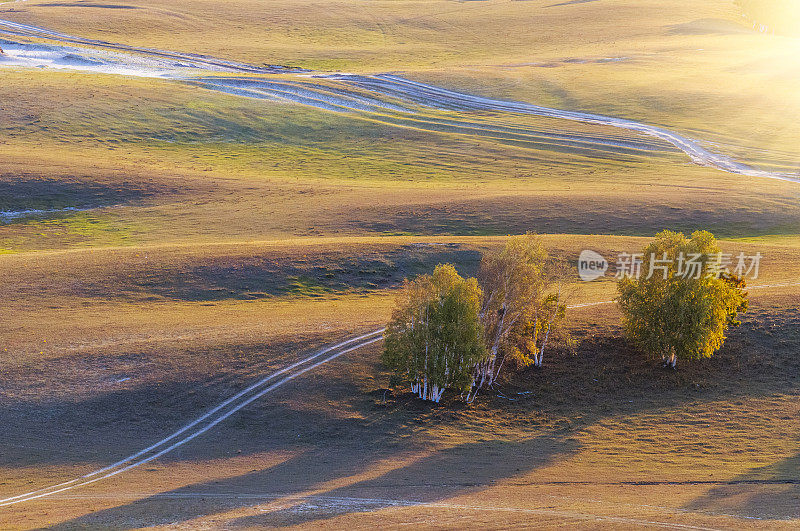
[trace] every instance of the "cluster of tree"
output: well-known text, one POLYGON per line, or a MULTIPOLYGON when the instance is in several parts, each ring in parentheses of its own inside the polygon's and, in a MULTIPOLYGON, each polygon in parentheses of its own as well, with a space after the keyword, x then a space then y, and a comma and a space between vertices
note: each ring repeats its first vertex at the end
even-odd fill
MULTIPOLYGON (((560 286, 564 274, 555 270, 539 238, 527 235, 510 238, 502 249, 483 255, 477 278, 464 279, 451 264, 438 265, 432 274, 405 281, 386 331, 383 362, 399 376, 410 383, 412 391, 423 399, 438 402, 447 388, 456 391, 468 402, 473 401, 480 390, 494 385, 504 367, 519 369, 531 366, 541 367, 544 354, 554 335, 564 337, 566 307, 560 286)), ((747 310, 747 293, 742 279, 720 271, 712 259, 721 252, 712 233, 697 231, 688 239, 681 233, 663 231, 643 251, 642 270, 650 270, 652 260, 657 259, 662 273, 639 278, 625 277, 617 283, 626 337, 644 352, 661 356, 665 364, 674 368, 678 358, 695 359, 710 357, 723 345, 727 328, 739 325, 737 314, 747 310), (681 256, 697 256, 698 275, 687 275, 681 271, 681 256)))
POLYGON ((420 398, 439 401, 445 389, 450 388, 465 392, 473 385, 470 374, 474 367, 485 359, 486 355, 478 313, 481 305, 482 291, 475 279, 463 279, 451 264, 437 265, 433 275, 423 275, 405 284, 390 322, 386 328, 384 362, 395 369, 411 382, 412 389, 420 398))
POLYGON ((456 390, 470 403, 480 390, 490 386, 496 381, 503 367, 541 366, 546 347, 552 335, 559 331, 566 309, 558 290, 554 290, 558 280, 548 268, 548 256, 539 238, 529 235, 510 238, 503 250, 484 254, 477 278, 463 279, 451 264, 438 265, 432 275, 423 275, 405 282, 385 334, 384 363, 399 375, 411 382, 412 390, 421 398, 438 402, 446 388, 456 390))

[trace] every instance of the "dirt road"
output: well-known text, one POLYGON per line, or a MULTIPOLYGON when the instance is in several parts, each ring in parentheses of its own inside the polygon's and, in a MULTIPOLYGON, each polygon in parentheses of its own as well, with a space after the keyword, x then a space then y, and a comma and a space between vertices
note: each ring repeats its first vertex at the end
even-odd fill
POLYGON ((151 461, 183 445, 212 428, 249 404, 297 377, 345 354, 381 340, 383 330, 381 329, 339 343, 321 350, 297 362, 270 374, 242 391, 224 401, 200 417, 152 445, 120 461, 72 480, 0 500, 0 507, 12 505, 48 496, 92 484, 132 469, 151 461))
POLYGON ((371 120, 396 126, 448 133, 495 138, 504 141, 541 146, 552 145, 590 153, 596 151, 644 155, 675 148, 686 154, 694 163, 741 175, 800 182, 800 175, 792 172, 774 172, 757 169, 705 148, 698 141, 667 129, 627 119, 545 107, 523 102, 505 101, 466 94, 388 74, 363 75, 311 73, 307 71, 276 66, 262 67, 200 55, 132 46, 78 37, 6 20, 0 20, 0 35, 20 40, 3 42, 5 53, 0 66, 42 67, 83 70, 115 74, 165 78, 243 97, 296 103, 334 112, 354 113, 371 120), (501 126, 491 120, 477 120, 474 111, 505 113, 510 117, 524 115, 552 118, 626 130, 657 140, 651 143, 642 138, 618 139, 614 135, 556 134, 514 124, 501 126), (276 80, 259 77, 203 76, 203 72, 249 74, 290 74, 294 78, 276 80), (59 46, 42 45, 29 39, 53 41, 59 46), (437 115, 435 111, 448 113, 447 117, 437 115))
MULTIPOLYGON (((156 443, 117 462, 72 480, 0 500, 0 508, 61 493, 82 487, 110 478, 156 459, 180 447, 213 428, 241 409, 288 382, 314 369, 343 355, 377 342, 381 340, 384 329, 378 329, 322 349, 305 358, 268 375, 231 397, 225 400, 201 416, 156 443)), ((790 281, 770 284, 756 285, 747 289, 754 290, 784 287, 800 286, 800 282, 790 281)), ((611 304, 613 300, 574 304, 567 308, 573 309, 611 304)))

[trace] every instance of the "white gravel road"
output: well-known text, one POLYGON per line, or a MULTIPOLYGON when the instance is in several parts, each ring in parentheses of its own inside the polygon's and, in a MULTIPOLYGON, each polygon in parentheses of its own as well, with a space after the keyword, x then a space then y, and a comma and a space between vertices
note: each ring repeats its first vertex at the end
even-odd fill
POLYGON ((391 74, 364 75, 311 73, 307 71, 276 66, 257 66, 200 55, 132 46, 73 36, 26 24, 0 19, 0 46, 6 51, 0 58, 0 66, 66 69, 112 74, 165 78, 243 97, 300 104, 338 113, 355 113, 389 125, 492 138, 517 144, 570 150, 587 155, 608 153, 644 155, 676 149, 685 153, 693 163, 740 175, 800 182, 800 173, 765 171, 737 161, 726 155, 709 150, 698 141, 665 128, 622 118, 545 107, 529 103, 501 100, 472 95, 422 83, 391 74), (505 117, 524 115, 538 116, 617 128, 652 137, 653 142, 637 136, 621 139, 610 133, 606 135, 535 130, 518 124, 500 125, 485 117, 486 113, 501 114, 505 117), (291 75, 295 79, 269 79, 265 74, 291 75), (227 73, 239 75, 235 77, 219 76, 227 73), (446 117, 431 111, 448 113, 446 117))
MULTIPOLYGON (((321 350, 299 361, 270 374, 214 407, 204 414, 150 446, 112 464, 71 480, 0 500, 0 507, 8 506, 62 493, 98 482, 135 468, 160 457, 178 448, 210 430, 243 408, 279 387, 308 372, 343 355, 377 342, 383 339, 383 328, 344 341, 321 350)), ((800 286, 799 281, 788 281, 752 286, 749 290, 800 286)), ((613 300, 573 304, 567 308, 572 309, 612 304, 613 300)))

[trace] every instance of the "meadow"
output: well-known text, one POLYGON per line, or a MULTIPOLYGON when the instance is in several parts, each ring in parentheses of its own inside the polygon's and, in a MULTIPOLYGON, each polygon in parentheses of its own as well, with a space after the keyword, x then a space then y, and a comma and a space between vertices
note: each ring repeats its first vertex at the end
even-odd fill
MULTIPOLYGON (((540 371, 521 371, 468 407, 452 399, 437 407, 415 401, 379 363, 380 343, 352 352, 293 380, 172 453, 108 480, 0 509, 2 528, 242 527, 291 526, 588 527, 792 528, 800 517, 798 313, 800 259, 800 184, 700 167, 672 146, 630 131, 545 117, 471 111, 469 119, 494 124, 515 123, 534 132, 653 143, 652 152, 576 148, 549 141, 512 142, 497 135, 470 135, 295 105, 237 97, 166 79, 0 66, 0 213, 0 300, 4 301, 0 323, 0 499, 66 481, 139 451, 258 379, 328 345, 385 325, 401 282, 446 261, 473 275, 482 251, 500 246, 508 234, 540 233, 552 254, 571 265, 587 247, 608 256, 639 250, 660 229, 713 231, 731 252, 763 253, 761 277, 751 282, 751 310, 717 357, 666 371, 621 340, 614 281, 571 282, 570 304, 607 303, 570 310, 574 350, 558 349, 540 371)), ((202 54, 259 65, 283 65, 325 72, 390 73, 472 94, 631 119, 674 130, 759 169, 796 172, 800 124, 798 39, 754 31, 734 2, 664 0, 390 1, 363 2, 118 0, 113 3, 29 1, 0 4, 0 18, 109 42, 202 54)), ((436 109, 425 116, 448 120, 458 113, 436 109)))

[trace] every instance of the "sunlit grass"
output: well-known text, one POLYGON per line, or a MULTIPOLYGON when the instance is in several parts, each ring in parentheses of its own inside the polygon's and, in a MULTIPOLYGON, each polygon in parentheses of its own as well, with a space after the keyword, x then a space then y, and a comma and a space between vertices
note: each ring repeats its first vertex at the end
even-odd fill
POLYGON ((0 246, 6 252, 14 252, 18 250, 54 246, 58 247, 69 246, 130 246, 138 243, 136 235, 144 230, 141 223, 122 220, 117 216, 109 214, 82 212, 67 212, 62 214, 57 213, 31 216, 6 225, 0 232, 0 246))
MULTIPOLYGON (((155 192, 142 199, 121 201, 107 227, 58 239, 67 230, 55 223, 41 227, 16 222, 2 228, 6 249, 35 249, 131 241, 142 243, 361 234, 501 234, 507 232, 593 232, 646 235, 664 228, 710 228, 724 237, 758 237, 797 233, 797 186, 735 176, 693 164, 680 152, 647 158, 598 156, 512 145, 489 139, 394 127, 358 117, 229 96, 170 81, 35 70, 4 70, 0 92, 5 120, 0 121, 2 171, 8 180, 25 174, 112 180, 121 190, 146 180, 155 192), (130 226, 147 227, 120 236, 130 226)), ((677 130, 707 143, 707 147, 764 168, 797 166, 796 147, 800 141, 800 104, 791 73, 780 60, 783 47, 770 36, 751 32, 733 6, 613 0, 547 8, 535 3, 410 3, 346 4, 341 13, 321 13, 319 7, 278 2, 269 16, 250 2, 230 2, 222 15, 213 1, 193 5, 190 19, 163 18, 164 10, 179 14, 183 6, 170 1, 136 10, 95 11, 92 18, 65 19, 66 8, 25 5, 9 17, 93 37, 102 20, 104 39, 214 54, 259 63, 280 63, 270 53, 322 69, 379 70, 401 69, 410 77, 478 94, 635 119, 677 130), (287 31, 254 36, 265 16, 287 31), (332 29, 360 28, 337 43, 332 29), (235 22, 229 39, 213 38, 235 22), (462 32, 478 24, 482 32, 462 32), (135 22, 143 32, 131 34, 135 22), (196 42, 205 27, 210 33, 196 42)), ((555 120, 513 117, 526 125, 567 132, 594 133, 593 126, 555 120)), ((500 122, 511 117, 479 116, 500 122)))

